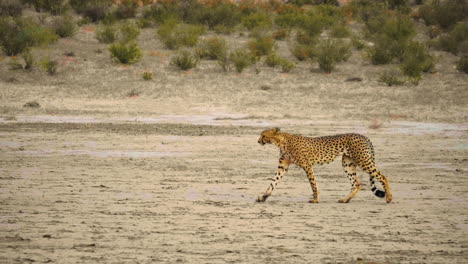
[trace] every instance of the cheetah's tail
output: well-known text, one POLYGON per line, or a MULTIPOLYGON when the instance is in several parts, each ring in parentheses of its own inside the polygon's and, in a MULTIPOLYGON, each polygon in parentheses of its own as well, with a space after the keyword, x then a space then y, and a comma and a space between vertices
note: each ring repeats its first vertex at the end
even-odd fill
POLYGON ((381 190, 377 189, 376 184, 375 186, 374 176, 371 176, 370 178, 371 190, 374 194, 375 195, 380 198, 384 198, 386 194, 387 193, 383 190, 381 190))

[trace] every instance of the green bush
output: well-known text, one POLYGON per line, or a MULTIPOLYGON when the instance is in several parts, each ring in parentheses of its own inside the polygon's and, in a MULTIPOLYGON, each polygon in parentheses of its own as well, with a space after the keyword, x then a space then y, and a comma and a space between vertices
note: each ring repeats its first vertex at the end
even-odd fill
POLYGON ((250 53, 242 49, 238 49, 230 53, 229 60, 233 63, 235 68, 238 73, 240 73, 247 67, 251 65, 255 62, 255 60, 250 53))
POLYGON ((291 52, 296 59, 300 61, 303 61, 309 58, 311 58, 315 57, 316 53, 315 50, 314 45, 308 45, 297 43, 291 48, 291 52))
POLYGON ((160 26, 157 32, 161 40, 167 48, 171 49, 175 49, 186 46, 188 47, 192 47, 196 45, 199 37, 204 33, 204 29, 202 26, 185 24, 178 24, 174 21, 167 21, 162 25, 160 26))
POLYGON ((402 74, 398 69, 391 69, 393 70, 388 70, 383 72, 379 78, 379 81, 384 83, 388 85, 389 86, 398 86, 404 84, 404 82, 402 74))
POLYGON ((145 80, 149 80, 153 79, 153 74, 150 72, 145 72, 142 74, 142 78, 145 80))
POLYGON ((457 70, 459 70, 461 72, 467 73, 468 75, 468 56, 464 56, 462 57, 461 57, 457 63, 457 70))
POLYGON ((87 18, 89 18, 92 22, 96 22, 103 19, 109 15, 112 2, 111 0, 69 0, 69 2, 72 7, 77 13, 82 15, 87 18))
POLYGON ((274 67, 273 68, 280 65, 283 59, 284 58, 279 57, 275 52, 270 52, 272 53, 268 54, 265 60, 265 64, 270 67, 274 67))
POLYGON ((142 56, 141 50, 140 50, 135 42, 132 41, 128 43, 119 43, 110 45, 109 50, 113 59, 123 64, 132 64, 137 62, 142 56))
POLYGON ((57 72, 58 66, 58 62, 55 60, 50 59, 50 57, 44 57, 40 62, 40 64, 43 70, 47 72, 50 75, 55 75, 57 72))
POLYGON ((351 33, 350 32, 345 23, 335 23, 330 29, 330 36, 336 38, 344 38, 349 37, 351 33))
POLYGON ((318 43, 317 50, 317 59, 320 67, 324 72, 329 73, 334 70, 336 63, 340 62, 345 61, 351 56, 350 49, 350 45, 345 42, 337 40, 330 39, 326 39, 322 40, 318 43))
POLYGON ((100 43, 104 43, 109 44, 115 42, 117 38, 117 31, 115 26, 113 25, 102 25, 98 27, 95 34, 97 39, 100 43))
POLYGON ((305 34, 311 38, 315 38, 319 36, 326 26, 327 21, 324 21, 322 16, 318 15, 312 15, 314 14, 306 16, 305 17, 300 26, 300 27, 305 34))
POLYGON ((54 19, 53 22, 52 28, 57 35, 63 38, 70 37, 76 34, 78 29, 77 25, 76 24, 71 16, 62 16, 54 19))
POLYGON ((52 31, 44 27, 40 26, 28 19, 19 17, 14 18, 6 17, 0 17, 0 45, 3 51, 9 56, 16 55, 21 53, 30 47, 37 46, 44 46, 59 39, 52 31))
POLYGON ((241 13, 237 6, 226 2, 227 1, 221 1, 215 2, 208 7, 202 4, 197 3, 193 0, 191 5, 184 9, 185 14, 184 19, 187 23, 196 24, 201 24, 206 25, 213 29, 217 26, 221 25, 228 28, 233 28, 238 25, 241 20, 241 13))
POLYGON ((206 39, 202 41, 201 42, 196 49, 196 53, 199 58, 206 58, 212 60, 217 60, 222 57, 225 57, 227 53, 227 44, 225 40, 221 38, 215 37, 211 37, 213 38, 206 39))
POLYGON ((24 3, 32 5, 36 10, 36 11, 40 12, 42 11, 49 12, 54 15, 62 14, 66 11, 68 7, 67 2, 66 0, 22 0, 24 3))
POLYGON ((305 20, 305 16, 302 12, 298 10, 294 10, 294 11, 283 13, 278 14, 274 19, 275 24, 279 27, 289 29, 297 27, 303 24, 304 20, 305 20))
POLYGON ((263 12, 256 12, 248 15, 242 18, 242 25, 248 30, 258 29, 262 29, 262 30, 271 28, 272 24, 271 14, 270 14, 263 12))
POLYGON ((248 47, 250 51, 255 57, 259 57, 267 55, 272 51, 275 45, 275 42, 271 35, 260 35, 252 39, 248 42, 248 47))
POLYGON ((22 15, 23 7, 22 2, 21 4, 20 0, 2 0, 0 3, 0 16, 20 16, 22 15))
POLYGON ((386 64, 391 62, 395 59, 401 59, 403 55, 405 48, 416 32, 413 23, 408 17, 400 15, 394 16, 384 17, 384 20, 378 22, 377 25, 369 26, 373 23, 368 24, 368 30, 372 34, 371 38, 374 42, 374 46, 370 48, 368 53, 373 64, 386 64))
POLYGON ((140 29, 136 23, 131 21, 127 21, 119 24, 119 37, 120 41, 125 42, 129 42, 135 40, 136 40, 140 33, 140 29))
POLYGON ((376 16, 378 16, 386 12, 386 5, 384 1, 366 0, 354 0, 345 7, 346 12, 356 18, 366 23, 368 22, 376 16))
POLYGON ((199 59, 195 56, 188 50, 183 49, 178 52, 176 56, 174 56, 171 60, 171 65, 175 66, 182 70, 186 71, 195 67, 198 63, 199 59))
POLYGON ((422 72, 429 72, 433 71, 434 67, 434 59, 429 53, 425 45, 416 41, 409 43, 405 49, 401 66, 401 69, 404 75, 416 80, 420 79, 422 72))
POLYGON ((282 59, 280 63, 280 64, 282 71, 282 72, 287 73, 291 71, 295 66, 295 64, 286 59, 282 59))
POLYGON ((229 71, 231 62, 227 53, 222 56, 218 57, 217 62, 220 67, 221 67, 224 72, 228 72, 229 71))
POLYGON ((436 47, 440 49, 445 51, 450 52, 456 55, 462 52, 468 52, 468 22, 461 22, 454 27, 449 34, 447 34, 440 36, 436 43, 436 47))
POLYGON ((449 0, 447 1, 427 1, 428 3, 420 7, 418 11, 420 16, 424 21, 428 25, 438 25, 443 28, 448 29, 457 23, 461 21, 466 20, 468 7, 468 2, 465 0, 449 0))

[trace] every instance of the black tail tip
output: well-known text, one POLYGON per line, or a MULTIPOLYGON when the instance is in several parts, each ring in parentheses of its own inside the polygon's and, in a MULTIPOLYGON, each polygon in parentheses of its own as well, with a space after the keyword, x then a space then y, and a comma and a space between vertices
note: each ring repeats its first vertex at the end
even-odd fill
POLYGON ((377 190, 375 193, 376 196, 380 198, 386 197, 385 196, 385 191, 377 190))

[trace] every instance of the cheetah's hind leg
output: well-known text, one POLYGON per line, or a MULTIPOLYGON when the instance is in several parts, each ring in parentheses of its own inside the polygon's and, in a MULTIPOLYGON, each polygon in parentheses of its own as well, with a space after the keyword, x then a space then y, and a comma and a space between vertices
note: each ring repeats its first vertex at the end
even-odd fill
POLYGON ((342 164, 343 168, 347 175, 350 181, 352 186, 351 191, 348 196, 344 198, 339 200, 340 203, 348 203, 355 195, 361 188, 361 187, 356 174, 356 169, 357 165, 353 159, 346 155, 343 155, 342 162, 342 164))

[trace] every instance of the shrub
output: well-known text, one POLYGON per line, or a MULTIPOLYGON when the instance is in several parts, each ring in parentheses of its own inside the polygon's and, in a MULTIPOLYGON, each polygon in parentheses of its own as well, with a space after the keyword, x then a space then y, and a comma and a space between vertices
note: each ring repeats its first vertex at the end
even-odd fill
POLYGON ((379 81, 384 83, 388 85, 389 86, 396 86, 404 84, 404 80, 401 78, 403 77, 401 71, 400 71, 397 69, 391 69, 393 70, 388 70, 383 72, 379 79, 379 81))
POLYGON ((218 65, 220 65, 224 72, 225 72, 229 71, 231 60, 230 62, 229 57, 227 53, 222 56, 218 57, 217 61, 218 65))
POLYGON ((468 73, 468 56, 464 56, 460 58, 457 64, 457 70, 459 70, 461 72, 468 73))
POLYGON ((22 14, 23 6, 20 1, 21 0, 2 0, 0 3, 0 16, 21 16, 22 14))
POLYGON ((240 73, 247 67, 253 64, 255 60, 250 53, 242 49, 238 49, 230 53, 229 60, 233 63, 235 68, 238 73, 240 73))
POLYGON ((167 48, 172 49, 176 49, 185 46, 192 47, 196 45, 199 37, 205 32, 202 26, 194 25, 182 24, 178 24, 174 21, 167 21, 159 27, 157 33, 167 48))
POLYGON ((463 22, 457 24, 450 33, 439 37, 435 46, 440 49, 445 51, 450 52, 456 55, 464 51, 468 51, 468 22, 463 22))
POLYGON ((272 24, 271 14, 268 14, 264 12, 256 12, 248 15, 242 18, 242 24, 245 28, 249 30, 258 29, 267 29, 271 28, 272 24))
POLYGON ((345 38, 350 36, 350 32, 344 23, 335 23, 330 29, 330 36, 336 38, 345 38))
POLYGON ((20 54, 28 48, 34 46, 43 46, 57 40, 58 37, 48 29, 40 26, 27 19, 19 17, 14 18, 4 17, 0 19, 0 45, 3 51, 9 56, 20 54))
POLYGON ((365 48, 366 48, 366 44, 363 41, 356 37, 352 37, 351 40, 351 42, 354 48, 358 49, 356 50, 361 50, 365 48))
POLYGON ((188 70, 195 67, 198 63, 198 58, 195 56, 188 50, 183 49, 178 52, 176 56, 174 56, 171 60, 171 65, 178 67, 181 70, 187 71, 188 70))
POLYGON ((145 72, 142 74, 142 78, 145 80, 149 80, 153 79, 153 74, 150 72, 145 72))
POLYGON ((290 32, 289 30, 285 29, 279 29, 275 31, 274 31, 272 35, 272 37, 276 40, 283 40, 287 38, 289 36, 290 32))
POLYGON ((63 38, 70 37, 76 34, 76 33, 78 29, 76 23, 74 22, 72 17, 68 16, 61 16, 63 17, 58 17, 53 20, 53 23, 52 28, 57 35, 63 38))
POLYGON ((150 8, 145 10, 142 16, 147 19, 152 20, 159 24, 162 24, 169 20, 173 20, 178 21, 182 20, 183 13, 178 4, 177 1, 158 1, 157 3, 152 5, 150 8))
POLYGON ((40 62, 40 64, 43 70, 47 72, 50 75, 55 75, 57 72, 58 66, 58 62, 55 60, 50 59, 50 57, 44 57, 40 62))
POLYGON ((117 34, 116 29, 114 25, 102 25, 100 26, 99 26, 95 33, 96 35, 97 40, 101 43, 107 43, 107 44, 115 42, 117 38, 117 34))
POLYGON ((434 59, 429 53, 425 45, 421 43, 417 42, 411 42, 405 49, 403 60, 401 65, 401 69, 404 75, 405 75, 416 80, 421 78, 422 72, 431 72, 434 68, 434 59))
POLYGON ((282 72, 287 73, 291 71, 295 66, 295 64, 291 62, 286 59, 282 59, 280 62, 280 67, 281 65, 282 72))
POLYGON ((266 58, 265 60, 265 64, 270 67, 275 67, 281 64, 283 58, 279 57, 275 52, 271 52, 266 58))
POLYGON ((125 22, 120 24, 119 27, 119 37, 120 41, 125 42, 129 42, 136 39, 140 33, 140 29, 137 25, 136 23, 128 21, 125 22))
POLYGON ((97 22, 97 21, 105 18, 109 13, 112 2, 111 0, 69 0, 69 2, 72 7, 77 13, 82 15, 87 18, 88 18, 93 22, 97 22))
POLYGON ((302 25, 305 19, 305 15, 299 11, 291 11, 293 12, 289 12, 278 14, 274 19, 275 24, 280 27, 290 29, 302 25))
POLYGON ((141 50, 138 47, 136 43, 132 41, 133 42, 127 43, 119 43, 110 45, 109 50, 111 54, 111 57, 117 61, 123 64, 132 64, 138 61, 142 56, 141 50))
POLYGON ((135 17, 137 10, 138 6, 136 1, 130 0, 124 0, 122 1, 121 1, 114 13, 115 17, 119 19, 126 19, 135 17))
POLYGON ((273 50, 275 42, 273 38, 269 35, 261 35, 251 39, 248 43, 248 47, 250 51, 254 56, 259 57, 263 56, 268 54, 273 50))
POLYGON ((334 70, 336 63, 347 60, 351 56, 350 50, 350 46, 346 42, 330 39, 327 39, 320 41, 317 47, 317 57, 320 69, 321 69, 325 72, 329 73, 334 70))
POLYGON ((303 61, 309 58, 311 58, 315 57, 316 51, 315 53, 314 45, 308 45, 296 43, 291 49, 291 53, 292 53, 294 57, 300 61, 303 61))
POLYGON ((9 70, 14 70, 12 71, 19 70, 23 69, 23 66, 19 61, 17 57, 13 56, 13 58, 12 56, 8 62, 9 70))
POLYGON ((468 2, 464 0, 450 0, 448 1, 428 1, 428 3, 424 5, 419 8, 419 14, 426 24, 427 25, 438 25, 446 29, 450 28, 458 22, 466 19, 466 13, 468 9, 468 2))
POLYGON ((38 12, 42 11, 49 12, 54 15, 60 14, 64 13, 67 9, 68 8, 66 0, 22 0, 24 3, 32 5, 38 12))
POLYGON ((196 53, 199 58, 206 58, 212 60, 217 60, 218 58, 225 57, 227 53, 227 44, 225 40, 221 38, 215 37, 213 37, 202 41, 199 45, 196 50, 196 53))
POLYGON ((35 62, 34 63, 34 58, 32 54, 30 49, 26 49, 22 54, 21 57, 22 57, 25 64, 23 68, 26 70, 32 70, 33 67, 35 62))
POLYGON ((202 4, 198 4, 193 1, 192 5, 187 7, 185 10, 184 20, 189 23, 196 24, 203 24, 209 26, 210 28, 214 28, 219 25, 223 25, 224 27, 233 28, 238 25, 241 20, 241 12, 236 6, 225 1, 215 1, 208 7, 202 4))
POLYGON ((322 17, 318 15, 312 15, 314 14, 306 16, 305 17, 300 26, 300 27, 305 34, 311 38, 315 38, 319 36, 325 27, 326 26, 326 22, 322 20, 322 17))

